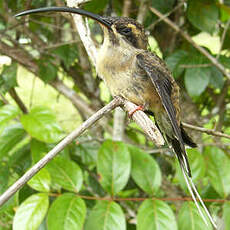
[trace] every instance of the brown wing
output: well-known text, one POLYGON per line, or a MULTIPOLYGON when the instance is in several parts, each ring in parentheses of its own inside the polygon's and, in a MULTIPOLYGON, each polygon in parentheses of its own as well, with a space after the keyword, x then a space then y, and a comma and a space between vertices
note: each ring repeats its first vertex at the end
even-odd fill
POLYGON ((187 158, 180 128, 178 124, 177 118, 177 114, 176 109, 172 101, 175 84, 167 68, 163 62, 155 55, 147 51, 137 55, 137 62, 140 68, 145 71, 150 78, 161 100, 163 106, 168 116, 172 126, 174 134, 174 138, 172 138, 171 142, 174 149, 178 157, 179 161, 181 165, 187 172, 190 177, 191 175, 189 164, 187 158))

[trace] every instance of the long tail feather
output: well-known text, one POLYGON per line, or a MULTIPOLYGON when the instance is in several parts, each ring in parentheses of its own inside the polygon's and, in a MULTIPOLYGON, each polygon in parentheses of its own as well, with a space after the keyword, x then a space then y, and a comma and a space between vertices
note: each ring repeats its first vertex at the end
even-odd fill
POLYGON ((187 187, 189 191, 196 206, 203 220, 208 227, 208 223, 200 207, 198 202, 197 201, 193 191, 189 182, 186 174, 184 170, 184 168, 182 168, 182 172, 186 183, 187 185, 187 187))
POLYGON ((196 188, 194 182, 193 184, 192 178, 189 178, 190 183, 192 186, 193 190, 195 193, 198 199, 205 211, 205 212, 207 215, 210 221, 216 230, 217 228, 217 226, 211 215, 208 210, 199 194, 196 188))
POLYGON ((188 176, 185 172, 184 168, 181 168, 186 184, 189 191, 196 206, 203 220, 208 227, 208 223, 206 219, 206 218, 203 213, 196 198, 197 197, 201 205, 204 209, 205 213, 215 229, 217 229, 217 226, 211 215, 208 210, 199 194, 194 183, 193 184, 192 178, 188 176), (195 196, 196 195, 196 197, 195 196))

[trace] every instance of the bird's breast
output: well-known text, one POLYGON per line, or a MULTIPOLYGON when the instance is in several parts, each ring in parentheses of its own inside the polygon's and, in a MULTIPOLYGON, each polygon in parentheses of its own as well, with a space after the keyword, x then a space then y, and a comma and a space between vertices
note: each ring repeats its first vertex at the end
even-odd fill
POLYGON ((100 52, 97 63, 97 71, 99 75, 104 80, 112 95, 113 96, 121 96, 130 101, 138 105, 142 105, 146 110, 150 110, 156 112, 163 109, 162 104, 158 95, 153 85, 151 80, 138 66, 136 62, 136 54, 123 53, 115 52, 106 50, 107 52, 100 52))

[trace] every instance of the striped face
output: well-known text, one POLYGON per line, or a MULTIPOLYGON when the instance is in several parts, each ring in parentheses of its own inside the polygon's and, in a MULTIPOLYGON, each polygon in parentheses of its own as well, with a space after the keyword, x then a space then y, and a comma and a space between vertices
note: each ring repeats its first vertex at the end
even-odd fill
POLYGON ((110 17, 105 19, 110 22, 112 24, 111 28, 113 29, 109 32, 110 39, 114 44, 118 43, 119 38, 123 39, 134 47, 140 49, 147 49, 147 37, 144 30, 143 26, 139 23, 134 20, 134 19, 123 17, 110 17))

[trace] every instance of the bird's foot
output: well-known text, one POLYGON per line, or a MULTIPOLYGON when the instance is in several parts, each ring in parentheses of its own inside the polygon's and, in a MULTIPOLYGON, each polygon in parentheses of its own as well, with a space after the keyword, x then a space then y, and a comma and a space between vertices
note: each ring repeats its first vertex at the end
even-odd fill
POLYGON ((131 110, 128 114, 129 118, 131 118, 135 112, 140 110, 143 111, 144 110, 144 106, 140 106, 136 107, 132 112, 131 110))

